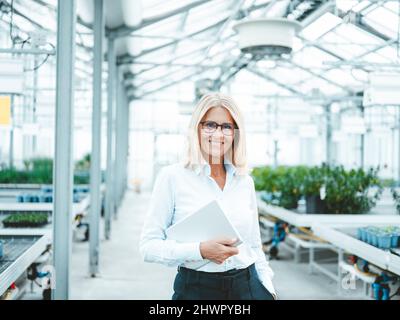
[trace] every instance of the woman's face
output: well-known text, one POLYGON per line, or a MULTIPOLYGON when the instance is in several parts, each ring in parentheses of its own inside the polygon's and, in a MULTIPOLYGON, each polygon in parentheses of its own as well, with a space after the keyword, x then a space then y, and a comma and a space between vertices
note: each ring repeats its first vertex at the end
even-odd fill
POLYGON ((207 111, 201 120, 198 129, 200 147, 204 155, 207 156, 209 162, 216 163, 224 163, 221 161, 225 153, 231 148, 233 142, 235 122, 230 113, 225 107, 213 107, 207 111), (224 126, 218 126, 215 130, 215 124, 222 125, 224 126))

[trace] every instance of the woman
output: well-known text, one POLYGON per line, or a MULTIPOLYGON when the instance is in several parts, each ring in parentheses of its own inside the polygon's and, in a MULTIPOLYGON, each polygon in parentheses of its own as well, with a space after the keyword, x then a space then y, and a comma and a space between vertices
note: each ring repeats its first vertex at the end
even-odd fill
POLYGON ((185 162, 163 167, 157 177, 153 190, 150 206, 140 240, 140 251, 145 261, 160 263, 170 266, 178 266, 178 272, 175 278, 173 300, 184 299, 216 299, 220 300, 233 299, 252 299, 271 300, 277 298, 272 282, 273 273, 262 250, 254 185, 252 178, 247 173, 244 125, 242 115, 235 102, 229 96, 219 93, 210 93, 203 96, 194 110, 189 127, 187 158, 185 162), (237 247, 232 246, 237 240, 226 238, 210 239, 200 243, 180 243, 167 238, 165 232, 168 227, 216 198, 241 237, 244 242, 237 247), (191 268, 192 262, 198 262, 204 259, 212 261, 195 270, 191 268))

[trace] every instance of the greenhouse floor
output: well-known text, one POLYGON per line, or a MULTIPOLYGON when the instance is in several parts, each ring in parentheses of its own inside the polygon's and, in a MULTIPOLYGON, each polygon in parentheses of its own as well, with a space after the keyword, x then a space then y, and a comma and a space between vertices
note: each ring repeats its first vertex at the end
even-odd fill
MULTIPOLYGON (((160 265, 143 262, 140 257, 138 246, 139 236, 150 198, 150 193, 137 194, 132 191, 127 191, 119 211, 117 220, 113 220, 111 237, 109 241, 102 240, 100 255, 100 273, 98 277, 92 279, 88 274, 88 242, 73 242, 73 248, 71 278, 71 299, 154 299, 169 300, 172 295, 172 283, 177 269, 160 265)), ((270 264, 275 273, 273 281, 280 299, 362 299, 362 285, 357 282, 357 290, 346 291, 339 296, 337 292, 337 284, 326 276, 319 273, 309 274, 308 269, 307 257, 303 258, 301 263, 295 263, 291 254, 282 247, 279 254, 280 259, 271 261, 270 264)), ((41 299, 37 291, 35 296, 29 293, 25 294, 24 299, 41 299)), ((101 227, 101 239, 104 239, 103 234, 101 227)))

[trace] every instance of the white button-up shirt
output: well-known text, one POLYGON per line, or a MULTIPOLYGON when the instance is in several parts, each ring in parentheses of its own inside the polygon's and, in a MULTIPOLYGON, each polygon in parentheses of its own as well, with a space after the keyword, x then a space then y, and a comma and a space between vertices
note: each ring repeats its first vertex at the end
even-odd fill
POLYGON ((236 169, 233 164, 224 162, 225 168, 227 173, 225 186, 222 190, 210 175, 211 171, 209 163, 194 170, 187 169, 180 163, 167 166, 161 169, 156 179, 152 193, 150 205, 140 239, 140 251, 145 261, 160 263, 170 266, 181 266, 190 267, 190 262, 202 260, 199 242, 187 243, 182 243, 166 238, 166 229, 189 214, 194 212, 216 198, 231 222, 238 231, 243 241, 238 247, 239 253, 226 259, 222 264, 211 262, 196 270, 210 272, 223 272, 228 270, 245 268, 254 263, 260 280, 269 291, 276 296, 275 290, 272 283, 273 273, 262 249, 258 219, 256 196, 253 179, 248 175, 236 175, 236 169))

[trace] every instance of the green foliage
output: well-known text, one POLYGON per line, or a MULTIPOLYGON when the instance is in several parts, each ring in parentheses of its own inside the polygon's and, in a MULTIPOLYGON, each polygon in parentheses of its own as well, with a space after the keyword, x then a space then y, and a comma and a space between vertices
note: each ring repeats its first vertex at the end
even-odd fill
POLYGON ((338 166, 329 169, 326 184, 326 205, 328 213, 367 213, 371 208, 375 206, 377 201, 379 200, 383 190, 382 184, 378 177, 379 167, 375 169, 371 168, 365 172, 363 169, 351 169, 350 171, 346 171, 343 166, 338 166))
MULTIPOLYGON (((53 180, 53 159, 49 158, 35 158, 28 160, 24 160, 24 170, 18 170, 13 167, 0 170, 0 183, 35 184, 52 184, 53 180)), ((90 179, 89 171, 90 163, 90 156, 88 153, 83 159, 77 162, 77 168, 74 174, 74 184, 88 184, 90 179)))
POLYGON ((393 199, 395 203, 396 209, 398 214, 400 214, 400 193, 398 192, 393 188, 392 187, 391 191, 393 199))
POLYGON ((41 226, 48 223, 48 215, 49 214, 40 212, 41 213, 35 212, 31 212, 33 213, 14 213, 10 215, 5 219, 3 221, 4 226, 9 227, 32 227, 41 226))
MULTIPOLYGON (((303 196, 319 196, 321 188, 325 188, 326 197, 324 199, 328 213, 366 213, 374 206, 381 196, 383 189, 382 183, 378 177, 379 167, 375 169, 372 168, 366 171, 362 169, 354 169, 346 171, 343 166, 337 166, 331 167, 324 164, 318 167, 306 167, 302 166, 288 167, 281 166, 274 169, 269 166, 254 168, 252 174, 257 191, 264 191, 267 195, 264 200, 270 203, 278 205, 288 209, 293 209, 297 207, 298 200, 303 196)), ((399 211, 400 209, 400 195, 399 197, 399 211)))
POLYGON ((264 167, 255 168, 252 170, 252 174, 255 184, 256 191, 265 191, 269 194, 270 198, 269 202, 273 204, 281 206, 285 208, 292 209, 297 208, 298 201, 301 196, 301 182, 306 171, 306 167, 299 166, 297 167, 291 167, 281 166, 276 168, 264 167))
POLYGON ((314 166, 314 167, 307 168, 303 177, 302 186, 302 194, 305 196, 311 196, 315 195, 319 196, 321 188, 323 187, 326 182, 327 167, 326 165, 322 165, 321 167, 314 166))
POLYGON ((89 153, 82 158, 82 159, 77 161, 75 164, 75 170, 80 171, 89 171, 90 169, 91 158, 91 154, 89 153))

